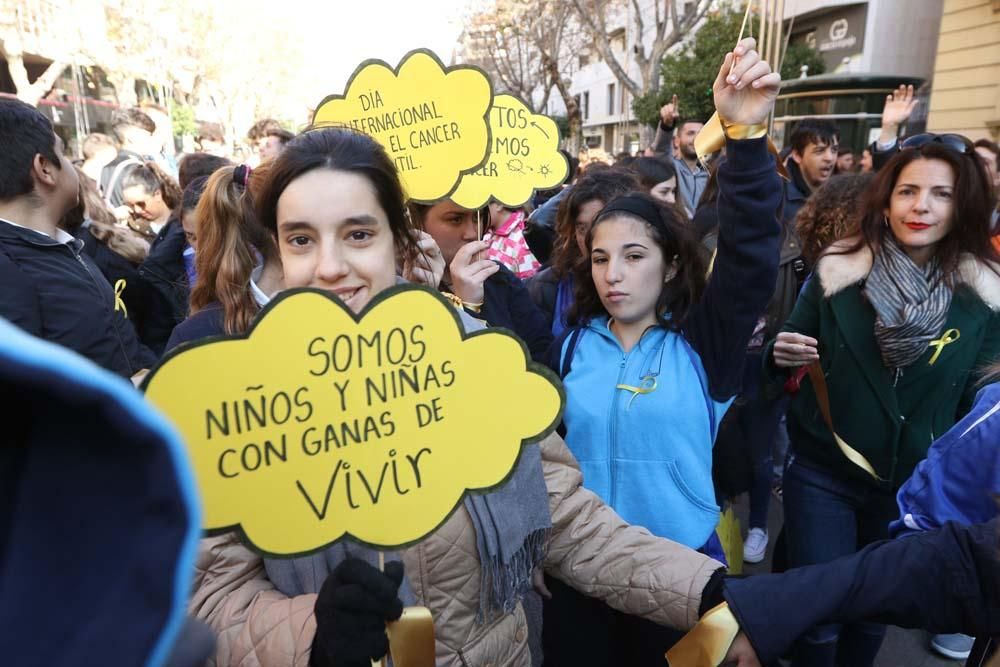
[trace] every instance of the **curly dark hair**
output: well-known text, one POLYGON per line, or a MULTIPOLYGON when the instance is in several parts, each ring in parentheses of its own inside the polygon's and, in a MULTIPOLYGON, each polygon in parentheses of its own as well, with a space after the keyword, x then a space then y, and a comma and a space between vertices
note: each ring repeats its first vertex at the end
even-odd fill
MULTIPOLYGON (((707 263, 705 254, 690 223, 676 208, 668 205, 644 192, 632 192, 625 196, 644 200, 658 212, 659 220, 651 221, 619 211, 602 212, 596 218, 587 235, 586 245, 589 253, 592 247, 595 230, 604 222, 614 219, 634 219, 644 223, 648 234, 659 247, 666 261, 676 257, 677 271, 675 277, 660 287, 660 294, 656 304, 656 316, 659 326, 676 331, 683 329, 691 309, 700 299, 706 285, 707 263)), ((567 317, 568 322, 573 325, 583 325, 593 317, 607 314, 593 281, 590 270, 590 262, 588 258, 576 265, 574 274, 575 286, 575 301, 567 317)), ((612 200, 605 208, 610 208, 616 201, 612 200)))
POLYGON ((873 173, 849 173, 835 176, 829 180, 809 197, 798 213, 796 219, 796 232, 801 242, 802 254, 810 266, 815 265, 823 250, 838 240, 852 236, 858 233, 865 193, 874 179, 873 173))
POLYGON ((587 173, 574 184, 557 209, 555 228, 556 240, 552 258, 552 268, 557 277, 562 278, 572 274, 575 266, 581 259, 576 239, 576 221, 582 208, 587 204, 594 201, 601 202, 602 207, 615 198, 631 191, 641 190, 641 186, 633 172, 622 169, 608 168, 587 173))

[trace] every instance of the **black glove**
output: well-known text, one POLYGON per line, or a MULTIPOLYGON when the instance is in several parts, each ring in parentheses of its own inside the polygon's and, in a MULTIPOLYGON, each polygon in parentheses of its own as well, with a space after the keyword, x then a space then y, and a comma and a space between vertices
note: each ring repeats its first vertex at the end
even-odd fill
POLYGON ((319 592, 314 609, 317 627, 310 658, 310 667, 370 667, 372 660, 377 660, 388 653, 389 647, 385 627, 385 622, 396 620, 402 615, 403 605, 398 596, 398 589, 403 579, 404 569, 402 563, 397 561, 386 563, 384 573, 360 559, 347 558, 329 575, 319 592))

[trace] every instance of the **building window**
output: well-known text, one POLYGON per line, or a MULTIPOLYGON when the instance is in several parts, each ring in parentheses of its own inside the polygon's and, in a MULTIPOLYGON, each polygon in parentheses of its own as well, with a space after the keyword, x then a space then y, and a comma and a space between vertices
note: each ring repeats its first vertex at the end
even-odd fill
POLYGON ((589 119, 589 104, 590 100, 589 91, 583 93, 582 102, 582 107, 581 111, 583 120, 589 119))
POLYGON ((608 84, 607 93, 607 113, 609 116, 615 114, 615 93, 616 87, 615 83, 610 83, 612 84, 608 84))

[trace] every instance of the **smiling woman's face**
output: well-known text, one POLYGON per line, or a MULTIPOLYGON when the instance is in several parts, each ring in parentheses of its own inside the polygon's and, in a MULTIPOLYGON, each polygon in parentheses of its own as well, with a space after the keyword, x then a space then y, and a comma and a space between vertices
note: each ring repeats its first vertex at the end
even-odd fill
POLYGON ((277 201, 277 241, 282 263, 286 287, 312 287, 332 292, 355 313, 360 312, 375 295, 395 284, 395 247, 388 219, 378 202, 373 185, 363 176, 349 172, 318 168, 299 176, 286 187, 277 201))

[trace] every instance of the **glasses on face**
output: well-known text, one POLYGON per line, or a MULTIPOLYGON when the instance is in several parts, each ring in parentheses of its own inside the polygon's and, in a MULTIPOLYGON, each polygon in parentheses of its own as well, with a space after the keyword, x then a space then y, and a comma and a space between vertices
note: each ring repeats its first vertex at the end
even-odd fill
POLYGON ((901 149, 919 149, 928 144, 935 143, 941 144, 952 150, 965 155, 969 155, 973 154, 975 150, 973 145, 970 140, 961 135, 955 134, 945 134, 923 133, 908 138, 903 141, 901 145, 901 149))

